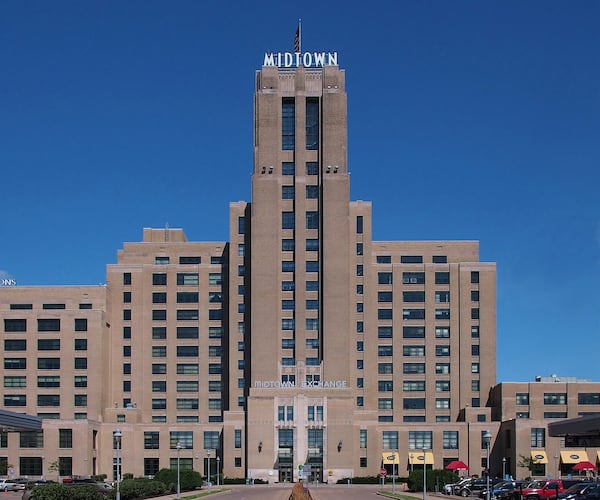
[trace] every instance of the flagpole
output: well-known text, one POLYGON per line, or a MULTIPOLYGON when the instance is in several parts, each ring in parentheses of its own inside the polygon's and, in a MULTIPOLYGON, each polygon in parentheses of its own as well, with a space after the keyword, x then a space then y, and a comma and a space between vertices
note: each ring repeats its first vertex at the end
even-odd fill
POLYGON ((299 33, 299 52, 302 53, 302 29, 301 18, 299 18, 299 23, 298 27, 299 33))

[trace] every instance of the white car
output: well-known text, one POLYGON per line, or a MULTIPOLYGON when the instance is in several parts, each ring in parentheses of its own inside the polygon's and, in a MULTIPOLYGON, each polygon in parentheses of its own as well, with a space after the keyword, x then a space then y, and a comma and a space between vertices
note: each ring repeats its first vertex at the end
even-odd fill
POLYGON ((15 491, 24 490, 25 488, 25 484, 11 479, 1 479, 0 482, 0 491, 15 491))

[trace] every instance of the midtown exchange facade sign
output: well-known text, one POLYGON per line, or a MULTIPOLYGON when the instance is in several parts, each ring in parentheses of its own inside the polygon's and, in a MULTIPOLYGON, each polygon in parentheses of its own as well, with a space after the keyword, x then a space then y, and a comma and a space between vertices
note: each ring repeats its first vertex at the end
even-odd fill
POLYGON ((299 67, 316 68, 327 66, 338 66, 338 52, 278 52, 276 53, 265 53, 263 66, 275 66, 281 68, 295 68, 299 67))
POLYGON ((293 388, 308 389, 345 389, 349 387, 346 380, 334 380, 332 381, 302 381, 298 386, 295 382, 267 381, 255 381, 254 386, 256 388, 281 389, 293 388))

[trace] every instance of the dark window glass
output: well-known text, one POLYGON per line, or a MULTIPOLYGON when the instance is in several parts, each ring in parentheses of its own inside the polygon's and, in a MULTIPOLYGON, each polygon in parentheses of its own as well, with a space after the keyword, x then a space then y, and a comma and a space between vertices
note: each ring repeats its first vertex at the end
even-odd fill
POLYGON ((400 262, 406 264, 423 263, 423 257, 421 256, 401 256, 400 258, 400 262))
POLYGON ((123 284, 126 285, 131 285, 132 281, 131 280, 131 273, 129 272, 125 272, 127 273, 123 273, 123 284))
POLYGON ((60 339, 38 339, 38 350, 60 350, 60 339))
POLYGON ((60 319, 38 319, 38 332, 60 331, 60 319))
POLYGON ((282 251, 294 251, 295 247, 295 240, 293 239, 282 239, 282 251))
POLYGON ((74 349, 77 350, 87 350, 87 339, 75 339, 74 342, 74 349))
POLYGON ((49 370, 60 369, 60 358, 38 358, 38 364, 37 362, 38 368, 39 369, 45 369, 49 370))
POLYGON ((317 261, 307 261, 306 264, 306 272, 319 272, 319 262, 317 261))
POLYGON ((317 239, 307 239, 306 242, 306 251, 318 251, 319 249, 319 240, 317 239))
POLYGON ((179 258, 179 264, 200 264, 201 262, 201 257, 199 256, 182 256, 180 257, 179 258))
POLYGON ((404 326, 403 329, 403 338, 425 338, 425 327, 423 326, 404 326))
POLYGON ((165 273, 153 273, 152 278, 152 284, 155 285, 167 285, 167 274, 165 273))
POLYGON ((318 199, 319 195, 319 186, 317 185, 307 185, 306 188, 306 198, 309 199, 318 199))
POLYGON ((392 338, 393 336, 393 327, 391 326, 379 326, 378 329, 378 338, 392 338))
POLYGON ((152 294, 152 303, 156 304, 161 303, 166 303, 167 301, 167 294, 163 292, 155 292, 153 293, 152 294))
POLYGON ((471 283, 475 284, 478 283, 479 283, 479 271, 472 271, 471 274, 471 283))
POLYGON ((432 258, 432 262, 435 263, 447 263, 447 256, 438 256, 434 255, 432 258))
POLYGON ((281 198, 284 199, 294 199, 295 197, 295 188, 292 184, 292 186, 291 186, 286 185, 282 186, 282 193, 281 198))
POLYGON ((389 303, 393 302, 393 293, 390 291, 379 291, 378 294, 378 302, 383 303, 389 303))
POLYGON ((295 227, 295 216, 294 212, 282 212, 282 229, 294 229, 295 227))
POLYGON ((74 368, 77 369, 87 369, 87 358, 76 357, 74 360, 74 368))
POLYGON ((450 282, 450 273, 448 272, 436 272, 435 275, 435 284, 449 284, 450 282))
POLYGON ((32 304, 10 304, 10 309, 13 310, 31 310, 32 308, 32 304))
POLYGON ((294 98, 282 98, 282 150, 295 150, 295 102, 294 98))
POLYGON ((425 292, 423 291, 406 291, 404 292, 403 293, 403 301, 406 302, 425 302, 425 292))
POLYGON ((167 311, 165 310, 153 310, 152 313, 152 320, 166 320, 167 316, 167 311))
POLYGON ((306 150, 317 150, 319 146, 319 99, 315 97, 310 97, 306 99, 306 150))
POLYGON ((199 338, 199 334, 198 327, 177 327, 177 338, 180 339, 197 339, 199 338))
POLYGON ((379 264, 387 264, 391 263, 391 256, 385 255, 380 255, 376 256, 376 262, 379 264))
MULTIPOLYGON (((199 311, 195 309, 179 309, 181 310, 177 310, 177 320, 198 320, 199 318, 199 311)), ((210 298, 210 293, 209 296, 209 302, 211 301, 210 298)))
POLYGON ((198 299, 199 295, 198 292, 177 292, 177 303, 198 303, 198 299))
POLYGON ((4 319, 4 332, 25 332, 27 328, 26 325, 26 319, 4 319))
POLYGON ((389 320, 393 319, 393 310, 391 309, 378 309, 378 319, 381 320, 389 320))
POLYGON ((88 323, 86 318, 78 318, 74 319, 74 330, 77 331, 87 331, 88 327, 88 323))
POLYGON ((319 229, 319 212, 317 211, 307 211, 306 214, 306 229, 319 229))
POLYGON ((43 304, 43 309, 65 309, 65 304, 61 303, 50 303, 46 304, 43 304))
POLYGON ((295 175, 295 164, 292 162, 283 162, 282 165, 282 175, 287 176, 291 176, 295 175))
POLYGON ((319 171, 318 164, 318 162, 307 162, 306 165, 306 175, 318 175, 319 171))
POLYGON ((393 276, 391 272, 379 272, 378 275, 378 284, 392 284, 393 280, 393 276))
POLYGON ((356 230, 357 234, 362 234, 363 232, 363 216, 357 216, 356 221, 356 230))
POLYGON ((130 319, 131 321, 131 310, 129 309, 124 309, 123 312, 123 320, 129 321, 130 319))
POLYGON ((90 303, 83 303, 79 304, 79 309, 83 310, 86 309, 92 309, 92 304, 90 303))
POLYGON ((403 272, 402 277, 402 282, 405 284, 425 284, 425 272, 403 272))
POLYGON ((471 311, 471 319, 479 319, 479 308, 472 308, 471 311))
MULTIPOLYGON (((4 341, 4 351, 26 351, 26 340, 24 339, 7 340, 4 341)), ((60 340, 57 339, 59 344, 60 346, 60 340)), ((39 345, 40 340, 38 340, 38 349, 39 345)))
POLYGON ((246 230, 246 221, 245 217, 241 216, 239 217, 238 218, 238 234, 245 234, 246 230))

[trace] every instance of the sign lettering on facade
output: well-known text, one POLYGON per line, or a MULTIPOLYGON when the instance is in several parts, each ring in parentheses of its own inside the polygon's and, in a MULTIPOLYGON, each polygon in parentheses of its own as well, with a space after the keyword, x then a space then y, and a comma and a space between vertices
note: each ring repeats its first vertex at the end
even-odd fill
POLYGON ((299 67, 312 68, 317 68, 327 66, 338 66, 338 56, 337 52, 280 52, 272 53, 265 53, 263 66, 275 66, 281 68, 295 68, 299 67))
POLYGON ((17 284, 17 283, 15 279, 7 278, 4 278, 0 279, 0 286, 16 286, 17 284))
POLYGON ((343 380, 335 380, 333 381, 303 381, 297 386, 295 382, 267 381, 255 381, 254 386, 256 388, 279 388, 284 389, 288 388, 315 389, 321 389, 325 388, 330 389, 344 389, 348 387, 347 381, 343 380))

